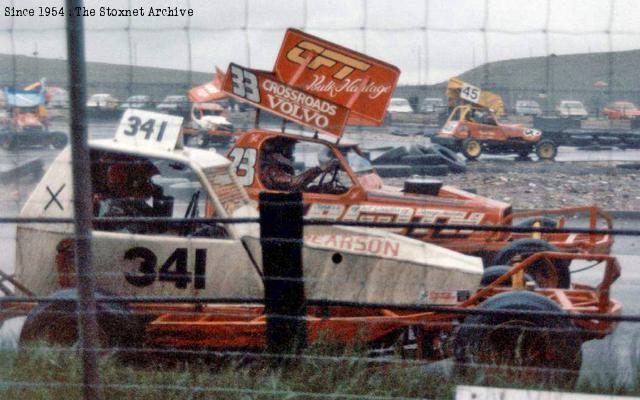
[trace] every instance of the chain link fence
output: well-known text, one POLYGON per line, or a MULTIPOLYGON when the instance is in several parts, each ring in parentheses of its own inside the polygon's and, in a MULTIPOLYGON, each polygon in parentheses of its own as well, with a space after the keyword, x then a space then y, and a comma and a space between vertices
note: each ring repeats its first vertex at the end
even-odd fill
MULTIPOLYGON (((438 98, 446 108, 446 79, 455 76, 503 96, 508 121, 535 126, 537 120, 521 113, 516 102, 529 99, 539 103, 540 117, 554 118, 561 100, 583 101, 591 116, 571 127, 610 138, 613 131, 635 136, 633 119, 609 120, 601 112, 612 101, 639 102, 638 71, 640 33, 633 24, 639 11, 633 2, 611 0, 607 2, 409 1, 396 4, 386 1, 186 1, 145 3, 133 1, 41 3, 5 0, 0 28, 0 85, 19 90, 48 90, 41 132, 69 132, 71 151, 48 141, 12 145, 3 140, 0 177, 4 263, 0 271, 0 302, 5 346, 1 349, 0 392, 8 398, 385 398, 453 398, 456 383, 547 385, 561 389, 611 393, 638 393, 636 333, 640 312, 633 304, 636 287, 625 275, 636 263, 635 239, 640 233, 633 219, 612 227, 572 210, 554 224, 515 225, 510 218, 471 226, 464 220, 362 216, 350 221, 303 218, 308 209, 299 195, 262 195, 258 206, 238 183, 221 150, 151 150, 86 140, 112 138, 124 109, 136 104, 149 111, 213 78, 216 66, 224 68, 231 62, 269 71, 285 30, 292 26, 394 64, 403 71, 394 96, 407 99, 413 112, 392 112, 384 128, 371 127, 380 142, 422 143, 426 130, 437 130, 443 123, 441 110, 423 108, 424 98, 438 98), (460 242, 486 232, 524 240, 545 238, 555 243, 585 238, 580 248, 557 255, 528 256, 542 249, 529 249, 480 285, 482 260, 417 241, 425 231, 437 243, 438 235, 457 235, 460 242), (153 195, 134 206, 150 212, 138 214, 109 197, 114 185, 131 198, 143 184, 130 175, 153 174, 153 195), (542 287, 541 282, 560 281, 558 270, 590 286, 542 287), (91 96, 98 94, 114 98, 91 109, 91 96), (420 131, 408 142, 387 133, 420 131), (85 24, 73 47, 73 33, 74 21, 85 24), (608 251, 614 236, 613 256, 590 254, 608 251)), ((221 102, 226 117, 242 132, 252 125, 256 112, 228 99, 221 102)), ((16 129, 9 91, 4 91, 3 133, 16 129)), ((367 128, 351 128, 346 133, 367 144, 367 128)), ((176 114, 192 119, 190 105, 176 114)), ((157 133, 152 123, 147 136, 157 133)))

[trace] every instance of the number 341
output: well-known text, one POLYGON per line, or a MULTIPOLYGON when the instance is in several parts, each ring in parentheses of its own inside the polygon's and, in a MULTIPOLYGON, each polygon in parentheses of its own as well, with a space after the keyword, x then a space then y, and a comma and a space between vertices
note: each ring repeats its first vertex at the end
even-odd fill
POLYGON ((159 128, 157 133, 155 132, 156 124, 156 119, 151 118, 143 122, 141 118, 137 116, 131 116, 127 119, 129 124, 128 129, 124 130, 125 135, 133 137, 137 136, 140 132, 144 132, 144 140, 154 140, 154 135, 157 142, 161 142, 167 126, 167 121, 163 121, 159 124, 159 128))

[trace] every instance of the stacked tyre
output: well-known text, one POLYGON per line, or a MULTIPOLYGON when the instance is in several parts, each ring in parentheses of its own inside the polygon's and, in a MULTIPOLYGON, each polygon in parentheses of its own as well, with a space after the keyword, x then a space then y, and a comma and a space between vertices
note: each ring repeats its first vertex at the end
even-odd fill
POLYGON ((392 177, 413 175, 444 176, 450 173, 461 173, 466 171, 466 163, 456 153, 443 146, 434 145, 428 147, 421 145, 413 145, 409 147, 399 147, 389 150, 373 160, 373 162, 379 175, 383 177, 392 177))

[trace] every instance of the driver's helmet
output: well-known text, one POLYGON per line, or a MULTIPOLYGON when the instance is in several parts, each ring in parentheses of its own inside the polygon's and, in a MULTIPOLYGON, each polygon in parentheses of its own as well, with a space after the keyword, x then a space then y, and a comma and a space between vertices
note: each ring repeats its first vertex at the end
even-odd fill
POLYGON ((149 161, 130 158, 119 158, 116 160, 112 160, 107 170, 106 179, 106 187, 113 196, 118 197, 129 197, 145 199, 154 195, 156 186, 151 182, 151 177, 159 173, 159 171, 155 165, 149 161))
POLYGON ((277 138, 266 141, 263 145, 262 152, 264 162, 265 161, 281 165, 288 167, 292 167, 293 163, 293 149, 295 145, 295 141, 287 138, 277 138))

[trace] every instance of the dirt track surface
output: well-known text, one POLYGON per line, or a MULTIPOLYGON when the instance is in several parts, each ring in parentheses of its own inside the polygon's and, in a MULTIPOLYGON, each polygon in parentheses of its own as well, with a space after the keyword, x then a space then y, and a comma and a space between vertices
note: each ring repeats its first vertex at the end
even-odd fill
MULTIPOLYGON (((597 162, 564 163, 560 162, 515 162, 510 160, 482 161, 467 163, 468 171, 464 174, 450 174, 440 179, 446 184, 465 189, 473 189, 480 195, 511 203, 516 209, 535 209, 587 205, 598 205, 606 210, 629 211, 640 211, 640 170, 616 167, 623 163, 597 162)), ((402 185, 404 178, 386 178, 385 182, 394 185, 402 185)))

